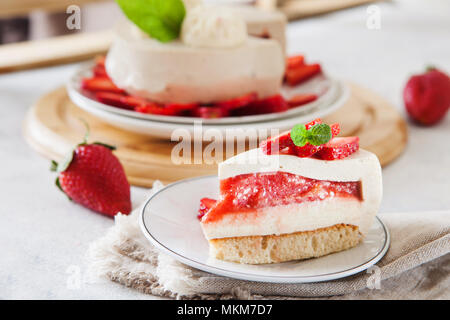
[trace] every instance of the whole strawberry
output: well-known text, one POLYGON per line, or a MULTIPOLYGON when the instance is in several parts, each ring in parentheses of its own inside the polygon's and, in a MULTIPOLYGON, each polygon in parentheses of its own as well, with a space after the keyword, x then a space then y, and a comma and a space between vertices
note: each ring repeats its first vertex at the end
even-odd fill
POLYGON ((404 89, 403 95, 406 109, 412 119, 423 125, 432 125, 440 121, 445 115, 450 107, 450 78, 444 73, 436 69, 431 68, 425 73, 420 75, 416 75, 410 78, 404 89))
POLYGON ((130 186, 128 182, 123 168, 116 156, 113 155, 112 151, 114 147, 99 143, 87 144, 86 140, 76 147, 62 163, 58 164, 52 160, 52 170, 58 172, 58 176, 56 180, 56 185, 72 200, 94 211, 113 216, 119 212, 125 214, 129 214, 131 210, 130 191, 130 186))

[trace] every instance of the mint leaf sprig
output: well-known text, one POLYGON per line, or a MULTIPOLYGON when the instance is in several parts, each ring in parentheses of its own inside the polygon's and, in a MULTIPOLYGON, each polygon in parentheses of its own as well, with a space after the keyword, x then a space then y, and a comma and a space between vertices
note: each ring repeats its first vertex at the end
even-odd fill
POLYGON ((302 147, 309 143, 312 145, 318 146, 326 143, 332 139, 332 135, 331 128, 328 124, 316 124, 307 130, 304 124, 300 124, 293 127, 290 133, 291 138, 293 142, 296 146, 302 147))
POLYGON ((151 37, 160 41, 161 42, 168 42, 175 39, 179 36, 181 28, 186 12, 184 4, 181 0, 116 0, 118 4, 126 16, 130 20, 151 37))

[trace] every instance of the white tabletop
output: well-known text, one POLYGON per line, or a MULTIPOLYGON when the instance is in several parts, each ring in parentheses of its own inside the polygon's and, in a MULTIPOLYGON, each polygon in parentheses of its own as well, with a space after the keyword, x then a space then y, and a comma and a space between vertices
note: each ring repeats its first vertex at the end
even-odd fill
MULTIPOLYGON (((63 84, 78 65, 75 64, 0 75, 0 195, 1 203, 0 244, 3 252, 0 261, 0 298, 86 299, 151 298, 111 282, 74 286, 71 281, 78 271, 83 275, 85 270, 83 261, 87 248, 92 241, 102 236, 113 224, 113 220, 92 212, 70 202, 54 185, 54 175, 49 170, 49 161, 36 154, 24 141, 21 127, 24 116, 30 106, 43 94, 63 84)), ((371 88, 389 100, 404 113, 401 96, 402 89, 409 75, 420 71, 430 62, 450 73, 450 1, 415 1, 409 0, 378 4, 381 14, 381 28, 377 30, 366 28, 367 6, 293 23, 288 28, 289 53, 301 52, 306 54, 307 59, 321 62, 329 73, 371 88)), ((437 126, 429 128, 410 126, 410 140, 405 153, 398 159, 383 170, 384 186, 384 197, 380 212, 431 210, 450 209, 450 115, 437 126)), ((145 190, 133 187, 132 196, 135 203, 142 199, 145 190)))

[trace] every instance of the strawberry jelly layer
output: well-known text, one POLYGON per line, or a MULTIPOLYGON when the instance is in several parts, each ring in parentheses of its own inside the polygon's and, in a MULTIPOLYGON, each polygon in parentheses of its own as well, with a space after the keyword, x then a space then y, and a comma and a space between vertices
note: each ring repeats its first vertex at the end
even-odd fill
POLYGON ((361 184, 359 181, 349 182, 340 182, 312 179, 290 173, 280 172, 266 173, 244 174, 222 180, 220 186, 221 199, 204 218, 203 222, 211 222, 219 220, 225 214, 229 214, 235 212, 243 213, 256 211, 261 208, 281 206, 296 203, 319 201, 329 198, 336 197, 353 199, 362 201, 361 184))

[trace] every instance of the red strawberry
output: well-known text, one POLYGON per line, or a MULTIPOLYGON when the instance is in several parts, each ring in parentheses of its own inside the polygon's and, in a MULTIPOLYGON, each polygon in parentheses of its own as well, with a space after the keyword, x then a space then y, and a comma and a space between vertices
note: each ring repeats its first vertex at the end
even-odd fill
POLYGON ((108 78, 108 76, 104 67, 105 66, 96 65, 93 69, 93 73, 95 77, 104 77, 108 78))
POLYGON ((332 135, 333 138, 337 136, 340 132, 340 125, 337 123, 330 125, 331 129, 332 135))
POLYGON ((97 56, 95 60, 95 66, 94 66, 92 71, 93 71, 94 76, 99 77, 108 77, 107 72, 106 74, 105 63, 106 57, 104 56, 97 56))
POLYGON ((102 103, 121 108, 131 110, 135 110, 139 108, 144 110, 140 112, 143 112, 148 104, 153 104, 148 100, 142 98, 134 96, 129 96, 121 93, 105 92, 100 91, 95 93, 96 100, 102 103))
POLYGON ((282 112, 288 110, 288 105, 286 101, 282 95, 278 94, 273 96, 266 98, 258 100, 246 106, 233 110, 233 115, 238 116, 253 115, 266 114, 278 112, 282 112))
POLYGON ((265 113, 270 113, 286 111, 288 109, 288 105, 286 101, 282 95, 281 96, 280 94, 263 99, 262 99, 255 103, 258 107, 260 111, 260 113, 267 114, 265 113))
POLYGON ((286 59, 286 69, 291 69, 303 66, 304 64, 304 56, 302 55, 294 55, 296 56, 291 56, 287 58, 286 59))
POLYGON ((129 214, 131 210, 130 191, 130 186, 128 182, 123 168, 118 159, 113 154, 110 147, 100 143, 88 144, 84 142, 77 146, 64 163, 58 164, 52 161, 52 170, 59 172, 56 182, 57 186, 72 200, 92 210, 111 216, 113 216, 119 212, 125 214, 129 214))
POLYGON ((100 92, 95 92, 95 96, 96 100, 102 103, 120 108, 133 110, 135 106, 131 106, 125 102, 124 98, 127 97, 124 95, 119 93, 98 91, 100 92))
MULTIPOLYGON (((320 150, 321 146, 315 146, 308 143, 305 146, 301 147, 294 145, 293 148, 293 153, 300 157, 309 157, 315 153, 319 150, 320 150)), ((304 125, 307 130, 311 129, 314 125, 323 123, 321 122, 323 121, 319 118, 318 118, 304 125)))
POLYGON ((431 69, 424 74, 411 77, 404 88, 403 96, 406 108, 407 111, 412 119, 423 125, 432 125, 440 121, 446 114, 450 107, 450 78, 444 73, 436 69, 431 69))
POLYGON ((142 113, 148 114, 165 115, 169 116, 174 115, 176 115, 176 111, 174 109, 170 109, 152 102, 148 102, 146 103, 135 107, 135 111, 142 113))
POLYGON ((105 66, 106 57, 104 55, 100 55, 95 58, 95 62, 96 66, 99 66, 104 68, 105 66))
POLYGON ((209 198, 202 198, 200 201, 200 206, 198 212, 197 218, 200 220, 216 203, 217 201, 213 199, 209 198))
POLYGON ((264 153, 268 155, 273 154, 277 154, 282 150, 289 147, 293 147, 294 145, 292 140, 290 136, 290 132, 286 132, 274 137, 270 138, 262 142, 261 141, 260 147, 264 153))
POLYGON ((197 108, 196 108, 191 111, 192 116, 197 117, 209 119, 216 118, 220 118, 229 116, 229 112, 225 109, 220 107, 208 106, 202 106, 197 108))
MULTIPOLYGON (((315 154, 321 150, 324 146, 325 145, 322 145, 316 146, 308 143, 302 147, 296 146, 294 145, 293 149, 296 155, 300 157, 309 157, 315 154)), ((330 126, 332 135, 333 138, 339 134, 340 130, 340 126, 337 123, 330 126)), ((313 125, 318 124, 322 123, 321 119, 317 119, 305 125, 306 129, 309 130, 313 125)))
MULTIPOLYGON (((283 150, 283 149, 288 148, 290 153, 288 154, 297 154, 302 157, 306 157, 310 156, 318 150, 310 147, 315 147, 308 144, 302 147, 295 146, 290 136, 290 132, 286 132, 277 136, 269 138, 261 143, 260 147, 265 154, 276 154, 283 150)), ((322 119, 318 118, 306 124, 305 125, 306 129, 308 130, 316 124, 322 123, 322 119)), ((285 151, 283 154, 287 154, 285 151)))
POLYGON ((298 157, 309 157, 313 155, 322 149, 323 145, 316 146, 308 143, 307 144, 301 147, 297 146, 294 147, 293 150, 298 157))
POLYGON ((321 124, 322 122, 323 121, 319 118, 317 118, 306 124, 305 123, 306 130, 312 129, 310 128, 317 124, 321 124))
POLYGON ((121 98, 122 103, 128 107, 129 108, 135 108, 151 103, 153 103, 144 98, 133 96, 126 95, 121 98))
POLYGON ((296 68, 288 69, 285 76, 286 76, 286 80, 289 85, 294 86, 308 79, 321 72, 321 68, 320 64, 312 64, 310 65, 304 65, 296 68))
POLYGON ((313 94, 299 94, 292 97, 288 100, 288 104, 290 108, 292 108, 300 106, 316 100, 318 98, 317 95, 313 94))
POLYGON ((229 100, 216 103, 215 106, 216 106, 227 109, 227 110, 231 110, 243 107, 248 105, 253 102, 257 100, 257 94, 255 93, 250 93, 245 95, 231 99, 229 100))
POLYGON ((86 90, 95 92, 98 91, 102 91, 120 93, 124 93, 124 90, 121 89, 116 86, 109 78, 101 77, 93 77, 91 78, 86 78, 82 79, 81 87, 86 90))
POLYGON ((315 154, 316 157, 323 160, 331 160, 342 159, 347 157, 351 154, 355 152, 359 149, 359 137, 336 137, 331 140, 326 144, 324 145, 322 149, 315 154))
POLYGON ((170 103, 165 105, 165 108, 172 110, 177 114, 178 114, 182 113, 186 111, 190 111, 200 106, 196 103, 183 104, 177 103, 170 103))

